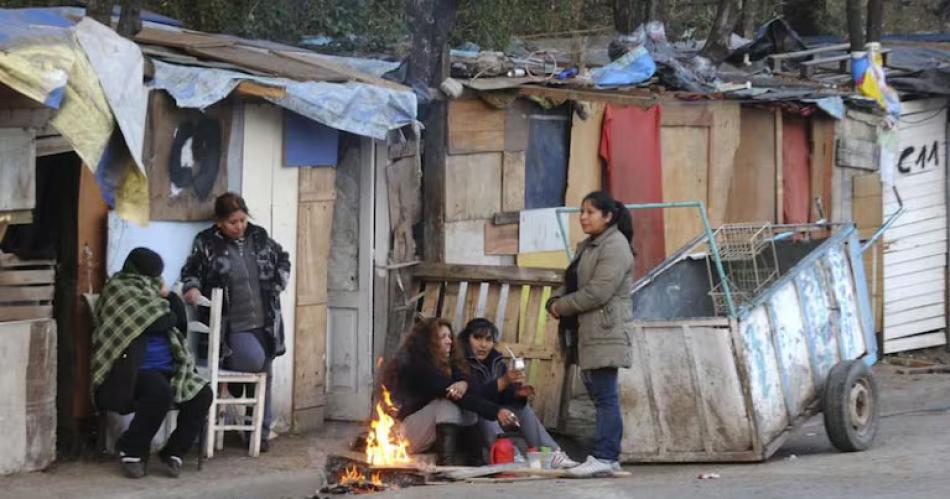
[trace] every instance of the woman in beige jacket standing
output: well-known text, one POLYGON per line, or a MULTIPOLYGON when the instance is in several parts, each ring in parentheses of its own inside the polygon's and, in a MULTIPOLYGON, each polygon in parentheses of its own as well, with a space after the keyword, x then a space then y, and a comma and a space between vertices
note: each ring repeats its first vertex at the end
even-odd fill
POLYGON ((550 314, 561 321, 560 328, 569 346, 577 345, 577 362, 582 371, 582 379, 596 409, 596 436, 592 451, 586 462, 570 471, 577 476, 590 476, 619 470, 619 456, 623 425, 619 404, 618 368, 629 368, 632 361, 630 324, 632 317, 630 294, 632 287, 633 251, 631 245, 633 234, 632 221, 629 211, 606 192, 599 191, 588 194, 582 202, 580 221, 582 229, 589 237, 580 243, 565 276, 565 284, 546 305, 550 314))

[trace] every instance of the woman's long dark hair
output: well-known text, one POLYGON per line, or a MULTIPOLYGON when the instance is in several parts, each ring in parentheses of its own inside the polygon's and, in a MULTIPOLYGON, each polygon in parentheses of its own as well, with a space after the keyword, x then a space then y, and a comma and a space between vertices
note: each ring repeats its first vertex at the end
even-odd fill
POLYGON ((621 202, 616 200, 608 193, 604 191, 596 191, 590 193, 583 198, 583 201, 589 201, 594 208, 601 211, 606 217, 609 213, 612 217, 608 225, 616 225, 618 229, 630 243, 632 243, 634 232, 632 222, 632 218, 628 209, 621 202))
POLYGON ((443 358, 440 352, 440 329, 444 327, 453 332, 451 322, 441 318, 427 318, 417 322, 404 340, 397 356, 392 364, 400 362, 414 362, 425 361, 429 362, 439 370, 449 375, 453 367, 467 372, 468 363, 462 360, 462 353, 453 333, 453 345, 448 359, 443 358))

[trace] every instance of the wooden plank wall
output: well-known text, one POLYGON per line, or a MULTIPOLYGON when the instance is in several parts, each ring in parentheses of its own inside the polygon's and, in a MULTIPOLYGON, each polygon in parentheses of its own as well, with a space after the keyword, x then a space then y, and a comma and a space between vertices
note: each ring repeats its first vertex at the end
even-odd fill
POLYGON ((528 383, 535 387, 536 395, 531 405, 546 427, 556 428, 559 424, 563 388, 567 369, 558 344, 557 322, 548 317, 544 305, 552 290, 561 284, 563 277, 560 271, 497 266, 447 265, 426 263, 415 269, 414 278, 417 288, 424 296, 418 305, 418 313, 428 317, 442 317, 452 322, 454 331, 458 332, 470 319, 484 317, 495 322, 501 333, 499 351, 506 355, 508 346, 517 356, 525 358, 528 383))
MULTIPOLYGON (((946 164, 947 102, 944 98, 905 103, 898 131, 897 165, 894 182, 904 202, 905 212, 885 234, 884 269, 885 307, 884 314, 884 352, 888 353, 946 344, 947 264, 947 177, 946 164)), ((897 210, 897 201, 893 192, 889 190, 883 193, 885 217, 897 210)))
POLYGON ((327 269, 330 247, 330 238, 326 236, 331 233, 335 198, 335 169, 330 167, 316 167, 300 169, 297 252, 298 256, 296 315, 297 319, 295 336, 293 398, 293 426, 295 430, 306 431, 322 427, 325 407, 327 298, 327 269))
MULTIPOLYGON (((883 222, 883 215, 882 188, 880 176, 876 173, 853 177, 853 200, 855 216, 854 221, 859 231, 859 237, 863 240, 871 237, 883 222)), ((882 331, 884 305, 883 274, 883 242, 879 240, 870 250, 864 253, 865 276, 869 292, 874 318, 875 332, 882 331)))
POLYGON ((34 208, 36 203, 36 162, 35 131, 30 128, 0 128, 0 212, 11 211, 30 210, 34 208))
POLYGON ((773 110, 743 106, 741 110, 740 140, 735 157, 735 172, 731 183, 729 199, 724 222, 729 223, 752 222, 776 222, 778 173, 781 148, 777 146, 775 130, 780 126, 780 114, 773 110))
POLYGON ((525 170, 525 154, 527 146, 527 108, 521 103, 512 103, 508 109, 497 109, 474 97, 468 97, 448 103, 448 154, 445 167, 444 192, 445 219, 443 262, 450 263, 492 265, 512 265, 518 250, 513 251, 510 239, 512 228, 491 227, 494 214, 503 211, 519 211, 524 208, 525 170))
MULTIPOLYGON (((663 106, 661 135, 663 184, 663 198, 664 202, 681 201, 701 201, 706 203, 711 225, 716 226, 723 223, 728 205, 729 193, 735 170, 735 162, 740 136, 740 105, 734 102, 693 104, 671 104, 663 106)), ((674 208, 665 210, 664 217, 666 253, 670 255, 701 232, 703 228, 699 214, 693 209, 674 208)))

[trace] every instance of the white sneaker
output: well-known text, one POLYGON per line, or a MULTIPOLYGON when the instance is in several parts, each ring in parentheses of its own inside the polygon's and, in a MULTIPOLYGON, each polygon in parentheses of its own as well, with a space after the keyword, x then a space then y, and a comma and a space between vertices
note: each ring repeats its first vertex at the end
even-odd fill
POLYGON ((572 477, 580 478, 591 477, 610 474, 621 469, 618 461, 602 461, 592 456, 588 456, 587 460, 582 464, 567 470, 567 474, 572 477))
POLYGON ((555 450, 552 455, 551 462, 551 469, 566 469, 573 468, 581 464, 571 459, 566 453, 561 450, 555 450))

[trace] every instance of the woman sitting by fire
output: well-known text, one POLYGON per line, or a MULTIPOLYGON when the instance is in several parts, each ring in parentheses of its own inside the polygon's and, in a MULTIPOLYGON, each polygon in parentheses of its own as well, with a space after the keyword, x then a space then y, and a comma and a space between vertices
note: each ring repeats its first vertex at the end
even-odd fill
MULTIPOLYGON (((500 337, 499 329, 490 321, 484 318, 476 318, 469 322, 458 336, 458 342, 468 362, 470 370, 469 380, 471 384, 470 389, 482 397, 514 412, 518 419, 518 432, 528 446, 534 448, 547 447, 553 450, 552 467, 564 469, 579 465, 559 448, 558 444, 546 430, 527 400, 534 395, 534 387, 523 383, 525 379, 523 369, 508 368, 502 355, 495 347, 500 337)), ((478 422, 478 429, 486 448, 490 448, 498 437, 504 432, 498 422, 479 417, 478 422)))
POLYGON ((442 318, 420 320, 405 339, 398 353, 388 367, 386 379, 398 409, 397 419, 402 421, 403 435, 409 442, 409 452, 414 453, 424 452, 434 446, 439 465, 454 465, 459 463, 458 435, 460 427, 476 425, 479 416, 490 421, 497 421, 504 427, 517 426, 517 418, 512 411, 482 397, 470 390, 466 378, 468 367, 455 343, 451 324, 442 318))

